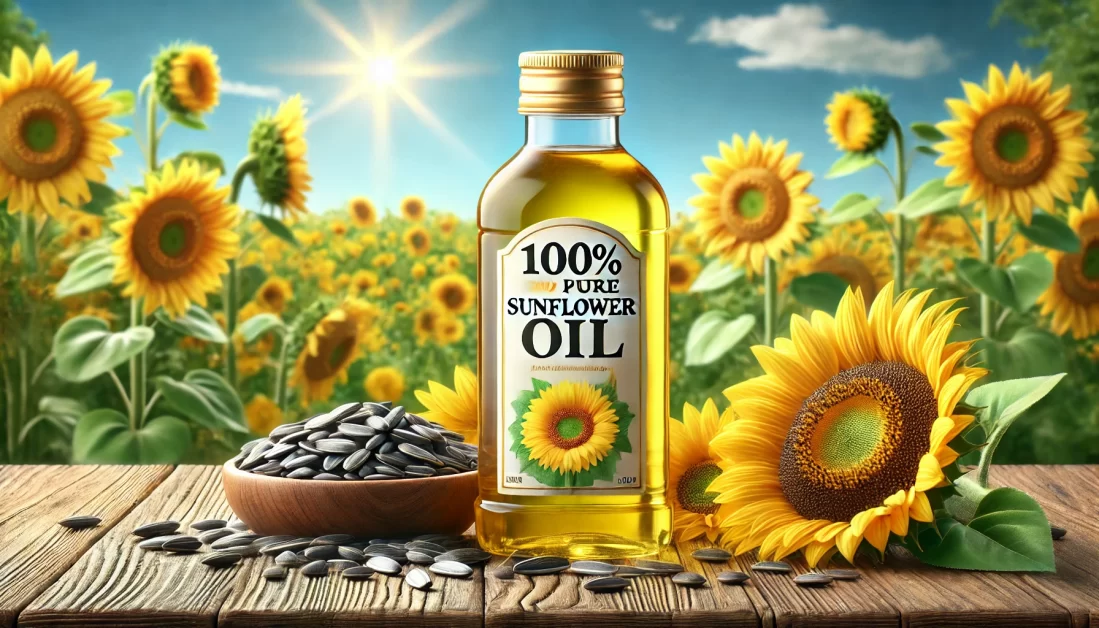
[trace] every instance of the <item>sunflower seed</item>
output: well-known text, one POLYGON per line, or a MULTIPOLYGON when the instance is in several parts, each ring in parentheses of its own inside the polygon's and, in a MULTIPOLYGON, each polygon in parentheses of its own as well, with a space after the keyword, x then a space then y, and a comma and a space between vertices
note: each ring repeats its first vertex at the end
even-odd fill
POLYGON ((652 575, 653 572, 629 565, 621 565, 615 575, 622 578, 632 578, 649 575, 652 575))
POLYGON ((245 458, 238 464, 238 468, 244 470, 249 470, 261 464, 264 459, 265 452, 275 445, 270 440, 264 439, 252 447, 245 458))
POLYGON ((277 535, 275 536, 265 536, 255 540, 253 544, 262 550, 263 549, 269 546, 283 543, 295 540, 296 537, 289 535, 277 535))
POLYGON ((427 427, 431 426, 431 423, 422 417, 418 415, 407 413, 405 418, 406 418, 411 426, 422 426, 427 427))
POLYGON ((304 430, 297 431, 282 437, 279 443, 282 444, 296 444, 308 438, 310 431, 304 430))
POLYGON ((550 556, 544 556, 524 560, 515 564, 512 569, 516 574, 532 576, 559 573, 566 570, 570 567, 570 561, 566 558, 550 556))
POLYGON ((241 532, 248 531, 248 526, 242 521, 238 519, 233 519, 226 524, 226 528, 227 527, 236 531, 241 532))
POLYGON ((154 551, 161 551, 165 543, 172 539, 179 537, 184 535, 172 534, 174 535, 169 535, 154 537, 141 541, 136 546, 140 549, 154 551))
POLYGON ((417 550, 411 550, 406 553, 406 558, 410 563, 420 565, 431 565, 434 561, 434 556, 417 550))
POLYGON ((861 579, 861 574, 857 570, 851 569, 828 569, 823 571, 823 574, 829 576, 834 580, 849 581, 855 581, 861 579))
POLYGON ((438 430, 426 425, 418 424, 411 424, 410 429, 421 436, 435 443, 446 443, 446 437, 438 430))
POLYGON ((341 558, 359 563, 365 562, 366 558, 362 550, 348 546, 338 546, 338 554, 341 558))
POLYGON ((207 519, 193 522, 190 527, 195 530, 202 531, 209 531, 219 529, 224 529, 227 523, 227 521, 219 519, 207 519))
POLYGON ((242 560, 241 554, 234 552, 223 551, 219 552, 213 552, 205 555, 201 560, 202 563, 213 568, 223 568, 232 566, 238 563, 242 560))
POLYGON ((263 457, 265 460, 272 461, 282 459, 288 454, 295 451, 298 446, 294 443, 280 443, 269 449, 267 451, 263 457))
POLYGON ((615 574, 618 570, 620 566, 598 561, 578 561, 571 564, 569 571, 580 575, 603 576, 607 576, 615 574))
POLYGON ((443 464, 435 455, 416 445, 408 443, 400 443, 397 447, 399 451, 413 458, 426 461, 439 466, 443 466, 443 464))
POLYGON ((361 438, 366 439, 373 436, 378 432, 373 428, 366 425, 361 425, 354 423, 341 423, 338 428, 338 432, 346 436, 354 438, 361 438))
POLYGON ((318 456, 318 458, 323 457, 326 453, 315 447, 313 442, 307 442, 303 441, 298 444, 300 451, 306 453, 318 456))
POLYGON ((330 560, 339 558, 339 550, 338 546, 332 545, 319 545, 306 548, 304 552, 305 556, 313 560, 330 560))
POLYGON ((606 576, 591 579, 584 582, 584 588, 595 593, 613 593, 621 591, 630 586, 629 580, 619 577, 606 576))
POLYGON ((432 587, 432 580, 428 573, 422 569, 418 568, 413 568, 405 576, 405 581, 412 587, 417 589, 426 591, 432 587))
POLYGON ((342 571, 342 574, 345 579, 357 581, 369 579, 375 573, 373 569, 365 566, 358 566, 354 567, 350 567, 342 571))
POLYGON ((430 572, 447 577, 460 578, 470 577, 473 573, 473 569, 468 565, 460 562, 449 560, 437 561, 428 567, 430 572))
POLYGON ((387 454, 381 453, 376 456, 378 460, 392 467, 403 470, 408 466, 417 462, 414 459, 400 452, 396 452, 387 454))
POLYGON ((340 533, 338 534, 331 534, 319 536, 311 540, 310 545, 313 546, 321 546, 328 545, 337 546, 349 543, 354 540, 353 535, 340 533))
POLYGON ((278 443, 285 437, 305 430, 304 423, 300 422, 278 426, 271 431, 268 437, 272 442, 278 443))
POLYGON ((638 560, 634 562, 634 566, 645 570, 653 574, 670 575, 683 572, 684 568, 681 564, 672 562, 655 560, 638 560))
POLYGON ((346 456, 334 454, 325 457, 322 462, 323 471, 330 472, 341 466, 346 456))
POLYGON ((352 440, 339 438, 327 438, 316 441, 315 446, 322 451, 326 453, 339 454, 350 454, 360 447, 352 440))
POLYGON ((378 448, 376 453, 391 453, 397 450, 397 444, 392 441, 386 441, 381 444, 378 448))
POLYGON ((468 565, 473 565, 486 562, 491 558, 491 554, 478 548, 461 548, 448 551, 434 558, 436 563, 448 561, 454 561, 468 565))
POLYGON ((787 563, 780 561, 761 561, 752 565, 751 568, 754 571, 770 573, 790 573, 792 570, 791 566, 787 563))
POLYGON ((250 453, 253 448, 265 440, 266 439, 260 438, 248 442, 241 446, 241 450, 240 453, 245 456, 250 453))
POLYGON ((443 553, 448 550, 440 544, 424 540, 414 540, 406 543, 406 549, 411 550, 415 550, 427 553, 433 556, 443 553))
POLYGON ((351 416, 362 409, 362 404, 359 402, 350 402, 339 406, 332 410, 328 413, 337 421, 338 421, 351 416))
POLYGON ((366 480, 373 481, 380 480, 389 480, 393 478, 393 476, 385 474, 377 473, 367 475, 361 479, 366 480))
POLYGON ((385 464, 376 466, 377 473, 387 476, 401 478, 405 477, 404 472, 394 467, 385 464))
POLYGON ((317 471, 314 469, 306 467, 299 467, 289 472, 285 477, 292 479, 309 479, 317 475, 317 471))
POLYGON ((411 430, 401 429, 395 429, 391 431, 391 436, 395 441, 414 444, 424 446, 430 446, 431 440, 411 430))
POLYGON ((177 553, 182 553, 197 552, 202 546, 201 541, 196 537, 184 535, 180 535, 165 541, 162 545, 160 550, 177 553))
POLYGON ((199 540, 204 544, 208 545, 217 540, 237 533, 234 529, 223 527, 206 531, 199 535, 198 536, 199 540))
POLYGON ((404 418, 405 412, 403 406, 396 406, 387 413, 384 418, 387 423, 389 430, 395 429, 404 418))
POLYGON ((793 580, 796 585, 803 587, 825 587, 832 584, 833 578, 827 575, 820 573, 807 573, 796 576, 793 580))
POLYGON ((313 464, 321 458, 314 454, 306 454, 292 459, 284 460, 281 465, 284 469, 293 470, 300 468, 305 468, 313 464))
POLYGON ((325 560, 314 560, 301 567, 301 573, 307 577, 315 577, 328 576, 329 566, 325 560))
POLYGON ((402 568, 398 562, 392 558, 385 556, 373 556, 367 561, 366 566, 370 568, 376 572, 388 575, 395 575, 400 574, 402 568))
POLYGON ((344 559, 334 559, 326 561, 330 568, 334 569, 337 571, 342 571, 348 568, 360 566, 357 562, 344 559))
POLYGON ((178 530, 180 524, 176 521, 169 520, 145 524, 133 530, 134 535, 144 538, 150 538, 173 534, 178 530))
POLYGON ((677 585, 690 588, 695 588, 700 587, 706 584, 706 578, 700 574, 691 572, 683 572, 677 573, 672 576, 672 581, 677 585))
POLYGON ((311 545, 313 539, 303 538, 294 540, 265 546, 261 550, 261 554, 268 555, 277 555, 286 551, 293 552, 297 552, 305 549, 311 545))
POLYGON ((1050 525, 1052 540, 1060 540, 1064 538, 1067 533, 1066 529, 1061 527, 1050 525))
POLYGON ((717 576, 718 581, 724 584, 731 585, 741 585, 748 581, 750 578, 748 574, 738 571, 722 571, 717 576))
POLYGON ((436 470, 430 467, 419 465, 409 465, 404 468, 406 475, 418 477, 431 477, 436 475, 436 470))
POLYGON ((388 422, 383 416, 375 416, 368 417, 367 422, 368 426, 378 432, 377 436, 384 436, 384 433, 388 433, 390 429, 388 422))
POLYGON ((732 558, 732 554, 724 549, 716 548, 701 548, 692 552, 692 557, 699 561, 708 562, 726 562, 732 558))
POLYGON ((239 532, 219 539, 211 543, 211 549, 218 550, 249 545, 261 537, 257 534, 246 532, 239 532))
POLYGON ((371 450, 359 449, 343 459, 342 466, 345 471, 353 472, 361 468, 369 459, 372 454, 371 450))
POLYGON ((279 566, 273 566, 265 569, 262 574, 265 579, 269 581, 278 581, 286 578, 288 572, 286 568, 279 566))
POLYGON ((492 576, 498 579, 503 580, 510 580, 514 579, 514 570, 510 567, 500 567, 492 571, 492 576))
POLYGON ((332 481, 341 481, 344 479, 343 476, 325 472, 326 473, 318 473, 312 477, 313 480, 332 481))
POLYGON ((60 521, 59 525, 73 530, 93 528, 99 525, 102 521, 99 517, 78 515, 68 517, 60 521))
POLYGON ((275 564, 283 567, 296 568, 301 566, 309 562, 304 558, 299 556, 292 551, 283 551, 275 557, 275 564))
POLYGON ((334 413, 326 413, 315 416, 307 421, 304 426, 306 430, 313 431, 326 430, 337 423, 339 419, 334 413))

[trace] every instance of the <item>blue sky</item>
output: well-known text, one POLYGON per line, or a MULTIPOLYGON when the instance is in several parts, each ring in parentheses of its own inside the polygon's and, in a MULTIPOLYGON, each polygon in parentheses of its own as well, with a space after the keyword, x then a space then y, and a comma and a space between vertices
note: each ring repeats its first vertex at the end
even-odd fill
MULTIPOLYGON (((819 175, 811 188, 827 205, 852 189, 888 197, 888 188, 878 170, 837 181, 823 180, 823 174, 838 155, 824 132, 825 105, 835 91, 868 84, 891 96, 894 112, 904 123, 945 118, 943 98, 961 95, 959 79, 982 81, 990 64, 1036 66, 1042 54, 1017 45, 1023 32, 1010 22, 989 27, 995 0, 940 0, 908 3, 844 0, 783 4, 761 0, 728 1, 558 0, 543 3, 524 0, 459 0, 472 14, 413 54, 416 63, 474 63, 484 71, 469 76, 411 80, 408 87, 468 151, 441 138, 400 102, 393 103, 387 155, 373 152, 372 104, 360 100, 315 122, 308 131, 310 167, 315 178, 309 205, 316 212, 341 207, 348 197, 363 193, 384 207, 394 207, 404 194, 422 194, 430 206, 473 217, 483 182, 522 144, 524 123, 517 113, 517 56, 523 50, 573 48, 618 50, 625 54, 627 113, 622 122, 622 143, 654 172, 666 190, 673 211, 687 211, 686 200, 697 192, 689 176, 701 170, 701 155, 716 154, 717 142, 752 131, 790 140, 791 150, 805 152, 803 166, 819 175)), ((173 127, 161 146, 164 157, 186 149, 216 151, 231 165, 243 157, 248 131, 258 113, 276 105, 279 94, 302 93, 316 112, 348 85, 346 77, 287 75, 278 66, 309 61, 353 61, 353 55, 299 0, 150 2, 146 0, 23 0, 22 6, 50 35, 55 56, 74 49, 120 88, 135 89, 161 45, 183 38, 207 44, 219 55, 223 78, 235 87, 209 119, 206 133, 173 127)), ((416 0, 405 2, 367 2, 385 31, 398 43, 414 35, 455 4, 453 0, 416 0)), ((373 38, 360 1, 317 0, 317 4, 368 45, 373 38)), ((132 139, 125 139, 111 182, 118 184, 138 181, 142 158, 132 139)), ((915 182, 942 174, 924 158, 912 171, 915 182)), ((256 207, 250 190, 241 197, 245 206, 256 207)))

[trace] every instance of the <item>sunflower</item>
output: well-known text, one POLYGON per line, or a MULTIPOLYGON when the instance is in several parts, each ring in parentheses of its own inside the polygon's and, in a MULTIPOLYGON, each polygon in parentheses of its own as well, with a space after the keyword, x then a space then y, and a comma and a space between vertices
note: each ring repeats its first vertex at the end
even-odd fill
POLYGON ((680 254, 670 256, 669 262, 669 290, 673 293, 684 293, 688 291, 700 272, 700 264, 693 256, 680 254))
POLYGON ((436 340, 438 344, 445 346, 460 341, 465 335, 465 323, 460 319, 453 317, 445 317, 436 327, 436 340))
POLYGON ((950 484, 941 467, 953 464, 958 454, 948 444, 975 420, 959 403, 971 385, 987 372, 963 363, 973 341, 947 343, 959 311, 951 300, 924 308, 932 292, 894 294, 892 282, 883 288, 867 313, 861 291, 849 289, 841 301, 835 318, 816 310, 810 322, 796 315, 791 318, 791 339, 779 338, 773 347, 759 346, 752 348, 765 373, 724 391, 738 417, 711 442, 726 468, 709 489, 720 494, 714 501, 734 509, 724 523, 726 538, 740 554, 759 546, 761 559, 781 558, 801 549, 812 567, 833 554, 836 548, 850 561, 863 540, 883 552, 891 534, 906 536, 910 520, 933 522, 933 511, 926 491, 950 484))
POLYGON ((415 397, 424 407, 423 417, 440 424, 446 428, 464 436, 467 442, 478 443, 478 384, 476 374, 464 366, 456 366, 454 370, 454 389, 433 381, 428 380, 428 391, 415 390, 415 397))
POLYGON ((300 95, 296 95, 281 104, 276 112, 261 119, 254 124, 249 139, 249 152, 257 157, 257 167, 254 178, 258 193, 263 202, 278 207, 284 212, 294 215, 307 212, 305 205, 305 193, 311 190, 311 179, 305 157, 306 150, 304 109, 300 95))
POLYGON ((337 379, 346 381, 348 367, 357 357, 360 343, 375 314, 372 306, 361 300, 350 298, 324 316, 307 335, 305 348, 298 357, 290 384, 301 386, 303 406, 314 400, 327 399, 332 393, 337 379))
POLYGON ((805 191, 813 178, 810 173, 797 170, 802 154, 785 155, 787 141, 775 142, 769 138, 765 143, 753 132, 747 143, 738 135, 734 135, 732 146, 720 143, 721 158, 705 157, 703 161, 710 172, 694 175, 693 180, 704 192, 688 201, 699 210, 695 215, 696 229, 705 244, 706 255, 718 255, 723 259, 757 273, 762 271, 764 258, 778 259, 784 254, 792 253, 796 244, 804 241, 809 233, 806 224, 814 220, 811 210, 820 201, 805 191))
POLYGON ((410 273, 414 280, 418 280, 423 279, 427 273, 427 269, 426 265, 421 262, 415 262, 411 268, 410 273))
POLYGON ((840 150, 857 153, 873 153, 881 149, 886 143, 893 119, 890 112, 887 100, 874 91, 862 89, 839 93, 835 93, 832 101, 827 107, 829 112, 825 122, 830 139, 840 150))
POLYGON ((564 380, 554 384, 535 382, 536 389, 517 424, 521 442, 513 443, 513 448, 527 448, 526 457, 541 468, 566 477, 589 469, 598 465, 614 451, 619 434, 619 417, 615 401, 608 394, 606 386, 597 387, 586 381, 576 382, 564 380))
POLYGON ((79 241, 85 241, 97 239, 101 236, 102 230, 102 219, 97 216, 84 214, 75 218, 68 226, 68 235, 72 240, 79 241))
POLYGON ((386 268, 396 264, 396 254, 389 252, 384 253, 379 253, 372 258, 371 264, 377 268, 386 268))
POLYGON ((711 447, 711 441, 723 427, 733 420, 734 414, 730 408, 719 414, 715 403, 708 398, 700 411, 689 403, 684 404, 682 421, 669 420, 670 434, 669 492, 672 496, 674 517, 673 528, 678 540, 689 540, 705 535, 710 542, 716 541, 721 532, 720 524, 729 513, 730 507, 714 503, 717 494, 708 491, 711 482, 719 476, 723 470, 722 463, 711 447))
POLYGON ((402 216, 407 220, 417 222, 423 219, 426 214, 426 206, 425 202, 421 197, 415 196, 408 196, 400 201, 400 211, 402 216))
POLYGON ((450 316, 433 305, 417 312, 414 318, 413 325, 414 334, 416 335, 418 344, 422 345, 429 339, 435 339, 437 336, 437 330, 443 320, 450 316))
POLYGON ((337 237, 341 237, 347 234, 348 229, 347 224, 340 220, 336 220, 331 223, 329 227, 330 232, 337 237))
POLYGON ((825 235, 811 241, 805 254, 800 255, 784 266, 780 286, 782 290, 796 277, 821 272, 831 273, 839 277, 852 287, 861 289, 865 298, 872 301, 880 291, 892 278, 890 243, 884 237, 884 232, 875 232, 856 237, 851 236, 846 228, 834 229, 825 235))
POLYGON ((1069 223, 1081 240, 1081 249, 1079 253, 1070 254, 1050 249, 1047 254, 1055 270, 1055 279, 1038 301, 1042 306, 1041 313, 1045 315, 1052 314, 1052 327, 1057 334, 1064 334, 1071 330, 1076 340, 1099 334, 1099 202, 1093 189, 1087 189, 1082 209, 1074 207, 1070 209, 1069 223))
POLYGON ((1034 206, 1050 212, 1054 209, 1054 197, 1069 203, 1078 187, 1076 178, 1087 176, 1082 163, 1092 161, 1085 126, 1086 113, 1066 109, 1072 95, 1069 84, 1051 93, 1052 75, 1046 72, 1034 80, 1015 63, 1007 79, 996 66, 990 66, 987 89, 968 82, 962 82, 968 100, 947 99, 946 104, 955 118, 936 125, 949 139, 934 146, 942 154, 935 164, 953 168, 944 181, 950 186, 967 186, 961 201, 962 206, 976 201, 978 208, 987 207, 993 218, 1016 215, 1029 225, 1034 206))
POLYGON ((239 238, 234 229, 238 220, 238 208, 226 202, 230 192, 228 187, 217 188, 218 171, 204 171, 195 161, 185 160, 177 167, 168 161, 160 172, 146 174, 144 191, 132 191, 128 200, 114 207, 123 218, 110 226, 119 236, 112 245, 112 251, 117 259, 113 282, 128 284, 122 294, 144 299, 145 314, 151 314, 161 305, 170 316, 181 315, 192 301, 205 308, 206 294, 218 290, 222 284, 221 275, 228 272, 228 261, 236 256, 239 250, 239 238))
POLYGON ((106 179, 104 169, 112 166, 111 158, 121 152, 110 141, 124 134, 121 128, 104 120, 115 111, 115 103, 102 97, 112 84, 107 80, 93 80, 95 65, 90 64, 76 72, 77 53, 72 52, 54 63, 47 48, 41 45, 31 61, 23 50, 17 47, 12 50, 9 76, 0 75, 0 201, 8 199, 8 213, 45 211, 56 216, 62 212, 61 201, 75 207, 92 200, 88 181, 103 183, 106 179))
POLYGON ((403 396, 405 388, 405 378, 400 371, 392 367, 379 367, 371 370, 364 380, 364 389, 373 401, 397 401, 403 396))
POLYGON ((266 435, 283 422, 283 415, 278 405, 266 396, 262 394, 256 394, 245 407, 245 414, 249 429, 256 434, 266 435))
POLYGON ((459 221, 455 215, 448 213, 438 217, 436 224, 441 234, 448 236, 452 235, 458 225, 459 221))
POLYGON ((175 44, 165 49, 153 59, 153 74, 157 99, 166 110, 176 114, 185 116, 208 113, 219 104, 220 71, 217 64, 217 57, 209 47, 192 44, 175 44))
POLYGON ((367 197, 358 196, 352 198, 348 204, 348 212, 353 223, 359 227, 369 227, 375 224, 377 220, 377 214, 375 206, 367 197))
POLYGON ((280 277, 270 277, 263 283, 257 291, 255 297, 256 302, 266 311, 281 314, 285 309, 287 302, 293 298, 293 290, 290 282, 280 277))
POLYGON ((350 285, 353 290, 358 293, 365 293, 377 285, 379 280, 377 273, 367 270, 358 270, 352 275, 350 285))
POLYGON ((406 230, 403 235, 403 240, 410 254, 416 256, 424 256, 430 251, 431 245, 431 240, 430 235, 427 230, 419 226, 415 226, 406 230))
POLYGON ((466 312, 473 306, 475 297, 475 288, 471 281, 464 275, 456 273, 449 273, 432 281, 429 287, 430 294, 436 303, 447 311, 453 314, 460 314, 466 312))

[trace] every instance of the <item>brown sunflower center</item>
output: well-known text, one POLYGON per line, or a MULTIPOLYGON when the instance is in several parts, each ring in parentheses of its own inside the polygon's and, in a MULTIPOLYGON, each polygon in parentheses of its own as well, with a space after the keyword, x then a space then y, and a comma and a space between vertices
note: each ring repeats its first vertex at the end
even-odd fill
POLYGON ((168 197, 153 202, 135 222, 132 243, 132 252, 139 266, 153 281, 170 281, 186 275, 192 270, 193 265, 201 250, 204 236, 204 229, 201 216, 188 199, 168 197))
POLYGON ((18 178, 29 180, 40 180, 52 177, 66 170, 79 158, 83 141, 84 128, 77 112, 71 103, 59 94, 48 88, 33 88, 15 94, 0 106, 0 163, 18 178))
POLYGON ((686 470, 680 478, 676 486, 676 493, 680 506, 686 510, 697 514, 704 515, 716 513, 719 507, 714 501, 718 494, 707 490, 712 482, 722 473, 721 468, 714 462, 708 460, 697 464, 686 470))
POLYGON ((785 223, 789 212, 790 198, 784 183, 777 174, 767 168, 758 167, 742 169, 732 174, 726 182, 721 192, 719 205, 722 216, 728 230, 737 238, 749 241, 762 241, 772 236, 780 230, 785 223))
POLYGON ((868 303, 872 301, 879 289, 873 273, 862 260, 854 256, 841 254, 828 257, 815 262, 813 269, 817 272, 827 272, 838 276, 852 287, 861 289, 865 299, 868 303))
POLYGON ((878 506, 890 495, 913 486, 922 456, 928 451, 931 428, 938 415, 934 392, 926 377, 912 366, 898 362, 874 362, 857 366, 841 372, 826 382, 805 400, 788 433, 780 460, 779 479, 785 496, 798 513, 809 519, 846 520, 867 509, 878 506))
POLYGON ((418 318, 418 326, 422 332, 432 333, 436 327, 437 317, 435 313, 429 310, 425 310, 418 318))
POLYGON ((1025 187, 1038 181, 1045 175, 1052 164, 1056 153, 1056 140, 1051 128, 1038 112, 1029 107, 1014 105, 1006 105, 989 112, 983 116, 974 129, 972 155, 978 170, 995 185, 1010 188, 1025 187))
POLYGON ((459 286, 446 286, 442 292, 442 300, 448 307, 454 309, 464 305, 465 299, 464 293, 459 286))
POLYGON ((263 293, 263 297, 266 302, 276 305, 282 304, 283 299, 281 290, 273 286, 268 286, 263 293))
POLYGON ((556 411, 551 418, 551 428, 548 433, 551 441, 557 448, 566 450, 578 447, 588 442, 594 433, 594 422, 590 413, 581 408, 563 408, 556 411))
POLYGON ((357 202, 352 205, 352 210, 356 217, 362 220, 368 220, 371 216, 371 212, 369 206, 364 203, 357 202))
POLYGON ((669 268, 669 280, 672 285, 678 285, 686 282, 689 278, 689 274, 686 268, 681 264, 672 264, 669 268))
POLYGON ((345 320, 327 324, 324 335, 318 335, 318 350, 316 355, 308 355, 304 362, 303 369, 306 376, 309 380, 318 381, 330 378, 342 370, 351 357, 358 338, 357 327, 353 321, 345 320))
POLYGON ((411 239, 412 245, 416 248, 421 248, 425 243, 425 235, 421 233, 413 233, 411 239))
POLYGON ((198 98, 202 100, 207 99, 209 88, 209 83, 202 64, 198 63, 192 63, 188 69, 187 78, 188 86, 192 92, 198 98))

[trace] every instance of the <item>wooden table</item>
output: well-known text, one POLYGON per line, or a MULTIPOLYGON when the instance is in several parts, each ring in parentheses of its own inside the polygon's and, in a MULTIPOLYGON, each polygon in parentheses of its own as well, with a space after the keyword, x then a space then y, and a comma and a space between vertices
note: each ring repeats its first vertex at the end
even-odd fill
MULTIPOLYGON (((897 554, 879 566, 861 563, 862 581, 837 583, 823 590, 794 587, 788 575, 755 574, 746 587, 717 584, 715 572, 732 567, 747 571, 753 556, 736 558, 737 567, 702 565, 689 556, 696 543, 669 548, 661 558, 682 561, 687 568, 708 575, 709 586, 693 590, 677 588, 667 578, 639 577, 623 594, 591 594, 572 574, 503 580, 478 572, 469 580, 435 579, 435 589, 425 593, 410 588, 400 579, 379 576, 357 584, 338 577, 305 580, 296 571, 284 582, 265 582, 260 575, 272 558, 247 559, 233 569, 211 570, 190 557, 137 550, 131 530, 141 523, 166 519, 189 521, 230 516, 221 487, 218 467, 0 466, 0 626, 263 626, 498 626, 521 625, 642 626, 967 626, 1099 626, 1099 466, 1024 466, 995 468, 993 481, 1025 489, 1040 500, 1054 523, 1069 529, 1066 539, 1056 542, 1058 573, 1037 575, 956 572, 923 567, 897 554), (104 519, 98 528, 71 532, 56 523, 72 514, 94 514, 104 519)), ((794 560, 795 570, 805 572, 805 564, 794 560)))

